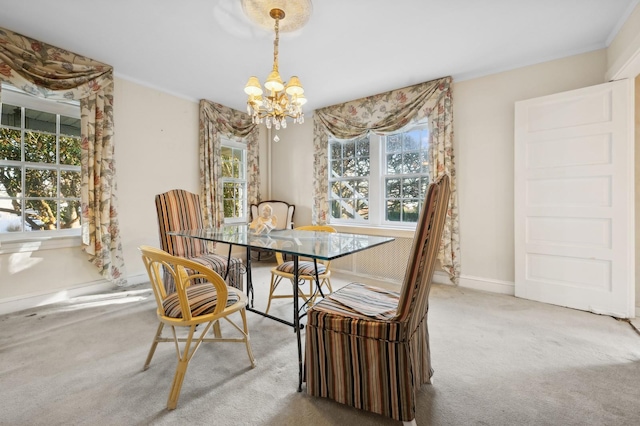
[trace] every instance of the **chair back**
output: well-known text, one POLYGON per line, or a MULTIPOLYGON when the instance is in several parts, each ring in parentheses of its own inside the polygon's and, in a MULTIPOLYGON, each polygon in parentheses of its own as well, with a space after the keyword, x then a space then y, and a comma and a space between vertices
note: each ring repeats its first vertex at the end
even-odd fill
POLYGON ((275 230, 292 229, 293 227, 293 217, 295 209, 295 205, 289 204, 283 201, 273 200, 268 200, 255 204, 251 204, 251 222, 260 216, 261 207, 268 203, 272 208, 272 214, 277 218, 275 230))
POLYGON ((157 212, 161 248, 168 253, 175 256, 192 258, 207 254, 207 249, 205 241, 189 238, 167 235, 167 232, 194 229, 203 227, 202 209, 198 195, 181 189, 176 189, 163 193, 159 194, 155 196, 155 201, 157 212))
POLYGON ((426 315, 428 310, 428 298, 438 252, 440 248, 448 207, 450 195, 450 183, 448 175, 443 175, 429 186, 426 199, 421 211, 400 296, 396 319, 403 322, 409 321, 408 332, 412 333, 426 315))
MULTIPOLYGON (((311 231, 322 232, 328 232, 333 233, 337 232, 336 229, 328 225, 308 225, 304 226, 296 227, 295 230, 311 231)), ((278 264, 280 265, 284 262, 282 253, 276 251, 276 259, 278 264)), ((328 271, 330 265, 330 261, 323 260, 319 261, 324 264, 328 271)))
POLYGON ((225 309, 228 296, 228 289, 222 277, 212 270, 201 264, 181 257, 173 256, 166 252, 150 246, 141 246, 139 249, 142 254, 142 258, 148 274, 157 304, 158 314, 162 316, 167 316, 164 303, 168 295, 162 280, 166 274, 170 274, 175 283, 175 288, 178 298, 183 321, 188 322, 197 317, 197 313, 191 311, 196 308, 200 305, 190 303, 187 293, 187 289, 190 285, 205 282, 211 283, 215 287, 218 302, 214 311, 207 315, 218 315, 225 309))

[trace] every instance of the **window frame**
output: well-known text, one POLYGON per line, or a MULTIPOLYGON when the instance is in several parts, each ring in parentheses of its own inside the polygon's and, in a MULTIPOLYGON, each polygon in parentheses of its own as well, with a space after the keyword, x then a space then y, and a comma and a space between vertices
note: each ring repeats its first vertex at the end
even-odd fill
MULTIPOLYGON (((402 222, 386 220, 386 207, 385 196, 386 192, 385 179, 389 176, 386 172, 386 139, 387 135, 407 132, 418 129, 426 129, 428 133, 429 143, 427 151, 429 158, 432 147, 429 118, 425 118, 416 122, 413 122, 394 132, 386 134, 369 131, 366 136, 369 140, 369 157, 370 161, 369 178, 369 203, 368 220, 345 219, 335 218, 331 216, 332 190, 332 182, 337 181, 331 177, 331 146, 328 147, 328 198, 329 208, 328 221, 333 225, 348 228, 378 228, 408 230, 415 230, 417 222, 402 222)), ((329 143, 336 142, 343 143, 361 138, 347 140, 336 138, 329 136, 329 143)), ((430 172, 426 172, 426 177, 431 180, 430 172)))
MULTIPOLYGON (((224 224, 238 224, 247 223, 249 219, 249 214, 248 210, 249 206, 248 201, 248 146, 242 139, 223 136, 221 138, 221 149, 224 147, 234 150, 240 150, 242 153, 242 169, 244 172, 244 177, 236 178, 222 176, 222 171, 220 178, 223 189, 223 206, 224 204, 224 183, 231 183, 243 185, 243 189, 242 210, 244 214, 243 216, 230 218, 224 217, 224 224)), ((221 156, 221 171, 222 169, 222 154, 221 156)))
MULTIPOLYGON (((25 161, 23 156, 20 160, 0 160, 3 166, 26 168, 33 170, 42 168, 56 170, 58 177, 56 182, 60 182, 60 172, 67 171, 81 172, 81 166, 76 166, 59 163, 59 139, 61 135, 60 128, 60 116, 68 117, 77 119, 81 118, 79 101, 59 101, 35 97, 13 86, 2 82, 2 92, 1 103, 23 107, 20 128, 21 132, 25 131, 25 121, 24 110, 29 109, 56 115, 56 133, 45 132, 56 136, 56 163, 36 163, 25 161)), ((26 246, 29 250, 54 248, 75 247, 81 244, 81 226, 75 228, 39 231, 0 232, 0 253, 25 251, 26 246)), ((59 200, 70 197, 61 197, 59 184, 56 199, 59 200)), ((14 130, 17 126, 5 126, 14 130)))

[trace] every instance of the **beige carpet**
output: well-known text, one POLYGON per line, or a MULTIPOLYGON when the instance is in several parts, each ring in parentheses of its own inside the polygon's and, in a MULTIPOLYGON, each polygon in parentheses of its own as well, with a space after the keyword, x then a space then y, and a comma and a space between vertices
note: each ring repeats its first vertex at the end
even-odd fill
MULTIPOLYGON (((141 370, 157 324, 150 290, 145 285, 108 294, 98 295, 0 317, 0 425, 399 425, 395 421, 297 392, 297 354, 293 329, 249 312, 252 345, 259 366, 252 370, 242 344, 203 344, 190 364, 176 411, 164 409, 176 362, 172 344, 160 345, 148 371, 141 370)), ((640 425, 640 336, 630 324, 616 319, 509 297, 436 284, 432 292, 429 322, 435 385, 426 385, 419 391, 417 425, 640 425)), ((269 264, 260 263, 253 276, 258 288, 258 307, 264 307, 269 264)), ((291 301, 274 301, 274 313, 291 318, 291 301)), ((346 282, 336 277, 333 281, 338 287, 346 282)))

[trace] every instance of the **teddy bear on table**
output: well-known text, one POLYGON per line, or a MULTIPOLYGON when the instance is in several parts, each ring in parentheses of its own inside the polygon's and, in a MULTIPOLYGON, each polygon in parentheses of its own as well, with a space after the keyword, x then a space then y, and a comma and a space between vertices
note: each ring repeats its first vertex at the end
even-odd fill
POLYGON ((275 228, 277 224, 277 219, 275 215, 273 215, 272 208, 269 204, 266 204, 261 207, 260 215, 251 222, 250 228, 254 233, 259 234, 268 234, 271 230, 275 228))

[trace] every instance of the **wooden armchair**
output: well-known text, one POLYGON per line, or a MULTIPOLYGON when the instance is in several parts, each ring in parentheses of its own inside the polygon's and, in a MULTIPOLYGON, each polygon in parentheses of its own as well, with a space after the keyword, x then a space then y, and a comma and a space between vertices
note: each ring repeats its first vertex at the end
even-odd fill
MULTIPOLYGON (((295 210, 295 206, 286 202, 277 200, 267 200, 257 203, 259 204, 251 204, 250 209, 251 216, 249 221, 251 222, 260 216, 263 207, 268 204, 272 209, 272 215, 278 219, 274 230, 293 229, 293 217, 295 210)), ((251 252, 252 259, 258 260, 269 259, 273 258, 273 252, 266 250, 256 249, 252 249, 251 252)))
POLYGON ((427 195, 417 226, 407 270, 400 293, 358 283, 352 283, 333 293, 309 309, 306 329, 305 372, 308 395, 330 398, 338 402, 393 418, 411 424, 415 424, 416 392, 423 383, 433 383, 427 324, 428 298, 437 255, 440 247, 450 194, 449 177, 445 175, 429 186, 427 195))
MULTIPOLYGON (((294 262, 284 260, 282 253, 275 253, 278 265, 271 269, 271 277, 270 288, 267 307, 265 313, 268 313, 273 299, 288 298, 293 298, 297 287, 297 296, 302 298, 305 302, 311 298, 311 304, 314 303, 320 288, 324 286, 327 292, 325 296, 333 291, 330 279, 331 274, 330 269, 330 261, 317 261, 317 278, 315 265, 313 261, 305 260, 300 260, 298 266, 298 274, 299 282, 295 286, 294 279, 295 275, 294 262), (289 294, 275 294, 275 291, 283 279, 292 284, 293 292, 289 294), (309 282, 309 293, 304 293, 302 286, 305 282, 309 282), (314 290, 314 282, 317 286, 314 290)), ((335 228, 327 225, 308 225, 294 228, 300 230, 336 233, 335 228)))
POLYGON ((202 342, 236 342, 244 344, 252 367, 256 365, 250 343, 246 317, 247 297, 240 290, 227 286, 220 275, 203 265, 184 258, 173 256, 161 250, 147 246, 140 246, 142 258, 149 276, 157 305, 157 314, 159 325, 144 365, 143 371, 148 369, 159 342, 173 342, 177 353, 178 363, 167 403, 167 409, 176 409, 181 389, 190 361, 202 342), (222 318, 228 321, 241 335, 236 338, 222 338, 219 322, 222 318), (168 274, 172 276, 176 289, 172 292, 167 292, 162 277, 168 274), (239 313, 243 326, 239 326, 228 317, 235 313, 239 313), (176 326, 188 330, 186 337, 178 337, 176 326), (162 332, 165 325, 171 328, 171 337, 163 337, 162 332), (200 328, 199 337, 195 328, 202 323, 207 325, 200 328), (213 328, 213 337, 206 337, 208 332, 213 328))

